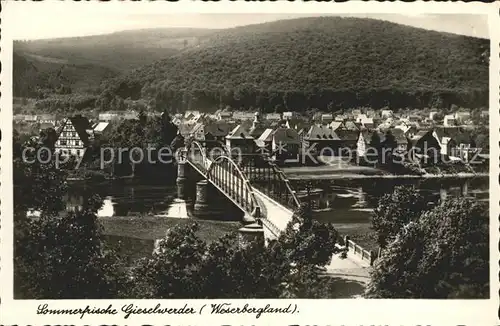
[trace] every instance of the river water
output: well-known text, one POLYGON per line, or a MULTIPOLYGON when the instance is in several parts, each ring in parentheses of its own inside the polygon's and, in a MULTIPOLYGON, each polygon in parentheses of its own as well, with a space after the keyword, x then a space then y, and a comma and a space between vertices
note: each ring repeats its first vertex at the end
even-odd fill
MULTIPOLYGON (((314 181, 308 193, 301 184, 291 181, 302 202, 306 200, 307 192, 315 209, 314 218, 324 222, 331 222, 341 234, 347 234, 361 245, 375 250, 374 235, 370 228, 371 224, 371 213, 381 196, 392 191, 396 185, 413 184, 431 203, 450 196, 464 196, 474 198, 479 201, 489 201, 488 177, 471 179, 440 180, 434 179, 376 179, 364 180, 360 179, 327 181, 314 181)), ((130 247, 146 247, 132 254, 137 257, 149 251, 155 238, 159 238, 171 225, 197 219, 192 213, 193 200, 195 193, 195 182, 188 186, 186 205, 180 204, 184 208, 185 214, 176 208, 176 188, 174 180, 156 180, 145 182, 132 182, 116 181, 97 184, 87 183, 75 183, 70 186, 66 200, 68 209, 82 205, 85 197, 97 193, 103 198, 103 205, 97 214, 104 223, 105 229, 111 230, 113 237, 120 237, 122 241, 149 240, 146 245, 138 242, 130 247)), ((203 220, 202 228, 206 228, 207 237, 217 237, 229 231, 236 231, 240 226, 236 221, 240 221, 243 215, 227 200, 222 199, 216 204, 225 206, 220 215, 214 216, 212 221, 203 220)))

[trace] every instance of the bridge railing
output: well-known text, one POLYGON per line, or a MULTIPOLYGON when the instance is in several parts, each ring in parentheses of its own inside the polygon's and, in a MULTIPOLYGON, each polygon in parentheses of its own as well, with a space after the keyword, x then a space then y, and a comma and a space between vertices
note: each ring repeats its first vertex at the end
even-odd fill
POLYGON ((207 178, 230 197, 243 209, 254 217, 260 217, 261 209, 256 198, 251 184, 238 164, 230 157, 223 152, 219 153, 210 153, 214 156, 209 158, 205 147, 194 140, 189 148, 184 151, 186 159, 188 160, 206 174, 207 178))
POLYGON ((289 181, 283 171, 273 162, 267 157, 260 154, 250 154, 248 155, 244 155, 240 162, 242 166, 242 169, 254 188, 259 190, 279 203, 292 210, 295 210, 300 207, 300 203, 289 181))
POLYGON ((261 210, 253 190, 251 184, 239 167, 229 156, 221 155, 214 160, 208 172, 207 178, 220 188, 241 206, 246 212, 250 212, 253 217, 260 217, 261 210))

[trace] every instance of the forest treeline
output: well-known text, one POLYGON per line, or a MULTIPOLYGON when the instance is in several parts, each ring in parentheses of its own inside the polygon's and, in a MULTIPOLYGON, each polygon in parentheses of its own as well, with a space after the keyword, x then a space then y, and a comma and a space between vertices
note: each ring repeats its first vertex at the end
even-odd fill
POLYGON ((470 108, 488 107, 488 77, 489 40, 425 30, 372 19, 329 17, 318 17, 286 20, 216 31, 199 39, 195 43, 164 59, 124 73, 117 77, 106 80, 100 85, 95 104, 100 110, 114 109, 112 104, 125 100, 147 99, 154 107, 162 111, 166 107, 174 111, 193 109, 209 111, 227 107, 235 109, 260 109, 267 112, 288 110, 303 111, 313 108, 330 111, 355 107, 422 108, 426 107, 449 108, 452 104, 470 108))

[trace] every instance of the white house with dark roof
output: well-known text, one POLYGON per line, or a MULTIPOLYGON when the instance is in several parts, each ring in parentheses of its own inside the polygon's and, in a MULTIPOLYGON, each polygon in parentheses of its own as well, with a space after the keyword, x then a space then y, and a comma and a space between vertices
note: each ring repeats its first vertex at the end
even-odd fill
POLYGON ((226 141, 226 148, 230 151, 236 153, 240 152, 243 153, 254 153, 256 148, 255 140, 250 134, 248 130, 242 124, 238 125, 225 137, 226 141))
POLYGON ((55 152, 64 155, 71 155, 79 157, 83 156, 87 147, 88 147, 93 136, 92 132, 87 132, 92 130, 92 126, 87 118, 80 115, 77 115, 73 117, 64 119, 56 132, 58 135, 55 144, 55 152))

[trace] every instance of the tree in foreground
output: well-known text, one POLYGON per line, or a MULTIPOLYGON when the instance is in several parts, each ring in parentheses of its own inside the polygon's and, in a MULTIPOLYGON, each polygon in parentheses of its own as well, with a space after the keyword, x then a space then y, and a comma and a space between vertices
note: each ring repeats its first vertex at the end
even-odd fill
POLYGON ((366 296, 370 298, 489 298, 489 219, 487 206, 483 203, 476 202, 462 198, 454 198, 426 212, 422 213, 420 217, 404 226, 383 252, 372 273, 371 281, 366 291, 366 296))
POLYGON ((379 202, 372 216, 372 226, 377 234, 377 240, 378 244, 381 248, 385 248, 387 244, 393 240, 403 226, 414 220, 420 216, 422 212, 428 208, 427 200, 421 195, 415 187, 401 186, 397 186, 392 193, 386 194, 380 198, 379 202))
POLYGON ((338 236, 332 226, 309 220, 297 226, 290 225, 279 239, 270 242, 266 248, 262 243, 257 242, 244 246, 240 245, 235 235, 227 235, 208 245, 196 236, 197 224, 174 227, 167 232, 166 238, 161 241, 159 250, 150 258, 141 260, 133 271, 133 278, 131 282, 132 296, 142 298, 275 298, 284 297, 293 298, 297 297, 304 298, 327 297, 332 295, 329 278, 322 278, 317 266, 324 265, 331 259, 338 236))
MULTIPOLYGON (((66 193, 65 172, 56 166, 54 157, 45 163, 36 159, 36 152, 28 152, 27 161, 18 156, 14 158, 14 281, 15 297, 20 299, 107 298, 119 296, 124 273, 114 253, 104 248, 101 238, 102 232, 96 214, 102 203, 101 199, 97 196, 89 199, 81 210, 62 214, 64 210, 63 197, 66 193), (29 210, 38 212, 38 216, 26 216, 29 210)), ((20 154, 26 144, 18 144, 20 154)), ((28 144, 38 149, 40 144, 28 144)))
POLYGON ((99 198, 91 198, 81 210, 64 214, 49 214, 43 213, 38 219, 26 219, 23 233, 16 238, 15 255, 15 279, 16 291, 20 297, 34 299, 68 299, 87 298, 91 299, 119 297, 123 290, 124 282, 124 268, 120 264, 114 252, 105 248, 101 238, 102 230, 95 213, 102 202, 99 198))

